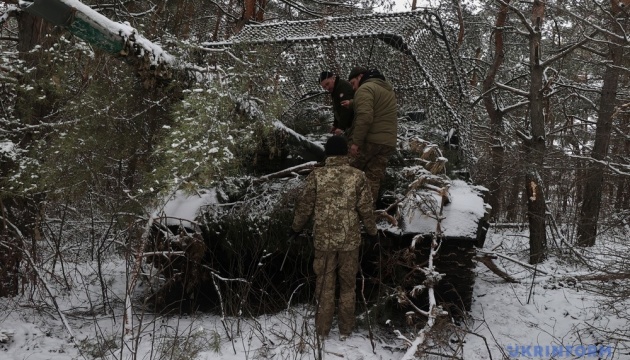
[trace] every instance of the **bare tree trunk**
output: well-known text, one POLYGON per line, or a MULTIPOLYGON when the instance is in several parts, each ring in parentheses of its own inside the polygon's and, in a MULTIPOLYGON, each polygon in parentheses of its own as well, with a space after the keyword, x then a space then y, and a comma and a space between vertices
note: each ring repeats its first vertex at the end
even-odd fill
POLYGON ((489 186, 489 204, 492 208, 492 217, 496 222, 501 211, 500 204, 500 200, 502 196, 502 181, 504 149, 502 141, 503 125, 503 113, 498 107, 493 98, 493 94, 490 90, 494 86, 496 75, 504 60, 504 48, 503 29, 507 20, 509 0, 500 6, 495 25, 495 53, 493 62, 483 82, 483 103, 490 119, 491 157, 492 163, 489 186))
POLYGON ((459 27, 457 41, 457 46, 460 47, 463 43, 464 38, 465 34, 465 25, 463 17, 462 8, 460 0, 454 0, 454 7, 456 11, 457 15, 458 23, 459 27))
POLYGON ((594 144, 591 156, 595 161, 591 162, 586 171, 586 183, 584 189, 584 197, 578 222, 577 240, 579 246, 593 246, 595 243, 602 200, 602 192, 605 171, 604 166, 600 161, 604 160, 608 155, 612 126, 613 114, 615 109, 620 72, 620 68, 623 58, 623 31, 617 22, 613 21, 614 31, 619 37, 613 37, 609 43, 609 58, 613 64, 606 67, 603 79, 602 92, 599 105, 599 111, 594 144))
POLYGON ((212 41, 218 41, 219 37, 218 37, 220 26, 222 22, 224 16, 223 13, 220 8, 217 7, 217 15, 216 13, 217 19, 214 28, 213 34, 212 37, 212 41))
POLYGON ((529 240, 530 246, 530 264, 536 264, 541 262, 545 259, 547 250, 546 227, 546 212, 544 188, 541 175, 546 149, 544 105, 543 84, 543 73, 544 69, 541 65, 541 32, 542 18, 544 14, 544 3, 536 0, 533 6, 532 16, 533 30, 529 35, 530 53, 530 85, 529 96, 530 104, 529 108, 531 128, 531 134, 525 141, 526 155, 525 176, 530 236, 529 240))
POLYGON ((243 0, 243 11, 241 17, 237 22, 235 28, 235 32, 239 32, 250 20, 255 19, 256 13, 256 8, 257 0, 243 0))
POLYGON ((257 0, 258 8, 256 12, 256 21, 258 22, 262 22, 264 21, 264 17, 265 11, 267 4, 267 0, 257 0))
MULTIPOLYGON (((26 12, 21 12, 18 17, 18 27, 19 31, 18 36, 18 51, 23 54, 27 54, 32 49, 41 42, 41 37, 46 28, 44 21, 40 18, 34 16, 26 12)), ((31 56, 31 61, 35 60, 36 56, 31 56)), ((25 57, 29 56, 23 55, 25 57)))

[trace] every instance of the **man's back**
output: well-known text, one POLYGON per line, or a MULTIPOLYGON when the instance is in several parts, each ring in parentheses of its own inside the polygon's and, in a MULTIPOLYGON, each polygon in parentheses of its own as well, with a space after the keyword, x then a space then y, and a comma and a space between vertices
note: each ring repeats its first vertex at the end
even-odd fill
POLYGON ((367 142, 391 146, 396 146, 397 136, 397 102, 395 94, 390 84, 381 79, 374 78, 366 80, 358 89, 355 94, 354 102, 355 116, 355 122, 353 128, 352 142, 360 146, 367 142))
POLYGON ((376 232, 371 196, 365 175, 363 172, 350 166, 346 156, 327 157, 326 166, 316 169, 308 176, 302 198, 296 207, 294 223, 293 228, 302 228, 310 216, 314 213, 314 226, 313 231, 315 248, 319 250, 335 250, 342 251, 356 249, 360 243, 360 219, 364 222, 369 233, 376 232))

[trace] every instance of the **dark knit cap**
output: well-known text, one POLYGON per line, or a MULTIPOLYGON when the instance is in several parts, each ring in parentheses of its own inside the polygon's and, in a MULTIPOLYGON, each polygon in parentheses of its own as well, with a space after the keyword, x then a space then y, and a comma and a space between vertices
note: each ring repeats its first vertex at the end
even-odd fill
POLYGON ((326 79, 327 79, 334 76, 334 73, 329 71, 324 71, 320 73, 319 80, 320 83, 326 79))
POLYGON ((364 67, 360 66, 355 66, 351 71, 349 75, 348 80, 349 81, 358 76, 366 72, 368 70, 364 67))
POLYGON ((347 155, 348 151, 348 146, 347 142, 345 138, 341 136, 331 136, 327 141, 325 145, 325 152, 327 156, 343 156, 347 155))

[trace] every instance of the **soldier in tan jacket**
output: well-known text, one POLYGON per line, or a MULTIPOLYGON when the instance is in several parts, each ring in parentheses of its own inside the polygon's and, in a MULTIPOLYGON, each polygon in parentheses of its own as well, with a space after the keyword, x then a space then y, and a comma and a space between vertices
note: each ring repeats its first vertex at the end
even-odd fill
POLYGON ((311 216, 314 216, 313 234, 315 253, 313 267, 316 277, 316 298, 317 308, 315 321, 317 334, 322 337, 328 336, 332 323, 335 304, 335 283, 338 278, 340 283, 339 307, 338 312, 340 339, 344 340, 352 331, 354 323, 356 275, 359 267, 359 246, 361 241, 360 220, 362 220, 368 234, 375 236, 377 232, 372 205, 372 200, 365 173, 349 165, 347 156, 348 146, 346 140, 340 136, 332 136, 325 145, 327 157, 324 167, 314 169, 307 179, 301 198, 296 205, 292 231, 299 234, 311 216))
POLYGON ((354 109, 355 115, 349 142, 350 146, 351 165, 365 172, 369 182, 374 202, 378 199, 380 183, 384 177, 387 163, 390 156, 395 152, 397 141, 397 127, 398 123, 397 110, 397 100, 391 85, 377 69, 368 70, 361 67, 354 67, 350 73, 349 80, 355 91, 354 100, 347 102, 342 102, 343 105, 354 109))

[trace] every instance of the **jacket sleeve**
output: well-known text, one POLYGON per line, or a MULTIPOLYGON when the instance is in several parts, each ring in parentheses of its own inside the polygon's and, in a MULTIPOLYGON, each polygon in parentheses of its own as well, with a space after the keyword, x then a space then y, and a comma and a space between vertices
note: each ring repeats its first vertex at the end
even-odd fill
POLYGON ((354 99, 354 110, 355 112, 351 143, 363 147, 368 131, 373 121, 373 113, 374 95, 370 89, 365 85, 363 85, 356 91, 354 99))
POLYGON ((332 94, 333 109, 334 119, 333 126, 340 129, 347 130, 351 125, 353 120, 354 114, 351 103, 349 108, 346 108, 341 105, 341 102, 347 100, 352 101, 354 95, 354 91, 351 85, 346 82, 340 82, 337 89, 332 94))
POLYGON ((377 234, 377 229, 376 225, 371 192, 368 185, 367 180, 363 173, 359 182, 357 186, 357 191, 358 195, 357 202, 357 210, 366 229, 369 235, 373 236, 377 234))
POLYGON ((333 123, 333 127, 338 128, 339 126, 339 120, 340 116, 338 110, 337 111, 337 106, 335 102, 337 101, 335 98, 335 92, 334 92, 332 93, 331 94, 331 100, 333 104, 333 116, 334 118, 333 123))
POLYGON ((341 89, 341 90, 343 94, 340 98, 341 101, 346 100, 350 100, 354 98, 354 91, 352 87, 349 83, 343 83, 341 89))
POLYGON ((298 232, 302 231, 307 222, 311 216, 314 210, 316 199, 316 177, 313 171, 307 178, 305 186, 300 197, 296 204, 293 223, 292 226, 292 230, 298 232))

